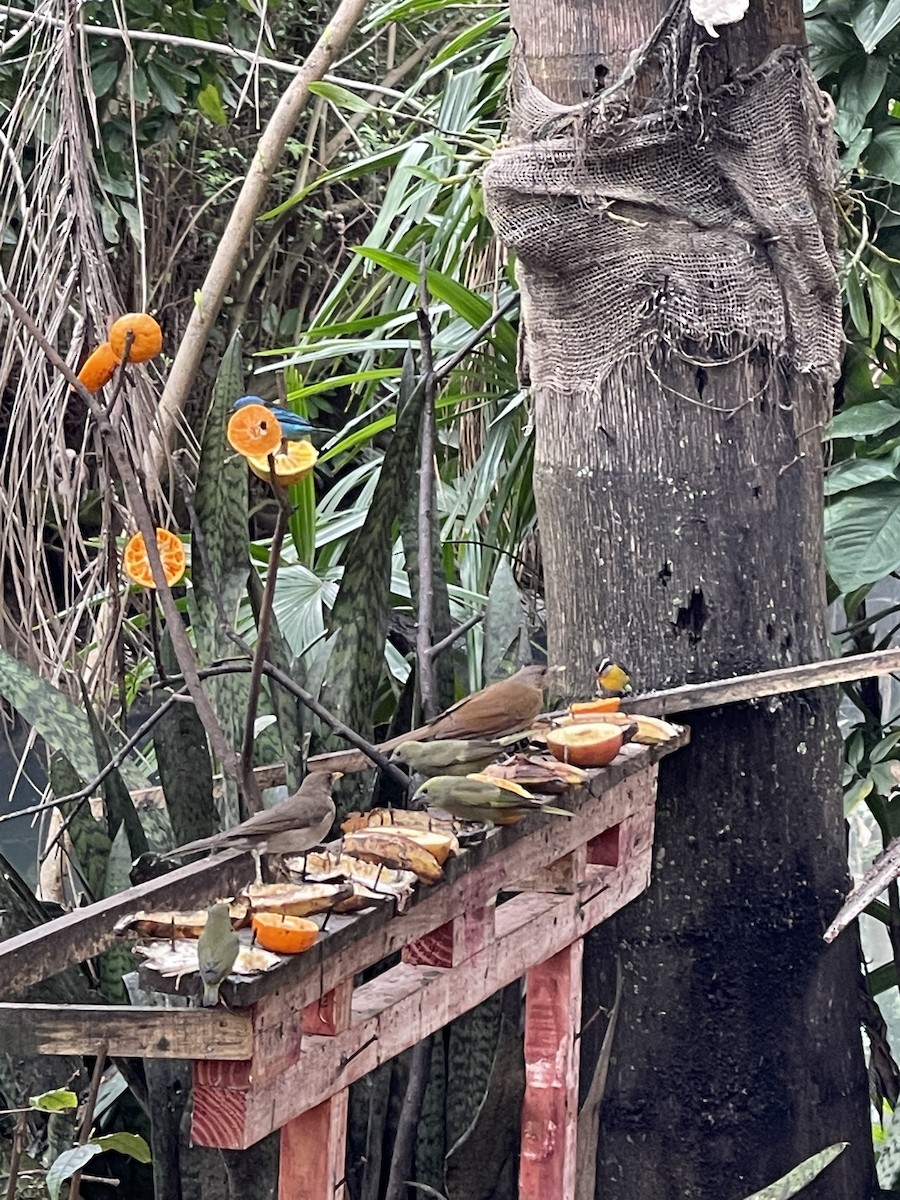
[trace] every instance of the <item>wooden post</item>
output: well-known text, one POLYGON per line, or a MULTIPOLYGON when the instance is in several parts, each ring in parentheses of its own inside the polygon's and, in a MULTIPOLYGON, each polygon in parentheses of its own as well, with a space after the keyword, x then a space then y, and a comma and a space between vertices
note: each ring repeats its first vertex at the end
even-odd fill
POLYGON ((519 1185, 519 1200, 575 1200, 579 1061, 577 1032, 580 1027, 583 939, 578 940, 526 973, 525 1057, 526 1086, 523 1104, 519 1185))
POLYGON ((346 1153, 346 1127, 349 1090, 345 1089, 320 1104, 281 1126, 278 1200, 344 1200, 344 1168, 346 1153))

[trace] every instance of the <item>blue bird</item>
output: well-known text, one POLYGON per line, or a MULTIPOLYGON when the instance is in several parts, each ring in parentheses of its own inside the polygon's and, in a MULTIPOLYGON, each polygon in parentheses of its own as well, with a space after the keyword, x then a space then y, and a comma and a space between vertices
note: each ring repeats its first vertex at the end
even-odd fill
POLYGON ((247 395, 239 398, 234 402, 233 409, 238 410, 250 404, 258 404, 263 406, 276 417, 281 427, 284 441, 302 440, 314 432, 330 432, 322 427, 315 426, 305 418, 294 412, 279 405, 266 401, 259 396, 247 395))

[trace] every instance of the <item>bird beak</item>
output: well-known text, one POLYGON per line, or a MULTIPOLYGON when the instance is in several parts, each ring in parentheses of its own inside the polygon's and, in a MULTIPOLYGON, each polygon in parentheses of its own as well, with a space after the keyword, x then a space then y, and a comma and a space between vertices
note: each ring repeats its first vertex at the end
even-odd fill
POLYGON ((418 789, 413 795, 410 802, 412 808, 420 809, 424 809, 428 807, 428 794, 421 789, 418 789))
POLYGON ((336 772, 332 772, 332 781, 336 782, 344 777, 344 773, 339 771, 334 771, 336 772))

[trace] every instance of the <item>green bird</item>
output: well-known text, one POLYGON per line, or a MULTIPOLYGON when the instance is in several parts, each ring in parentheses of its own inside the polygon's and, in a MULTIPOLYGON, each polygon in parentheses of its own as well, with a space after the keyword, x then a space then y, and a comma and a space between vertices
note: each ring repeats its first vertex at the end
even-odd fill
POLYGON ((456 739, 448 739, 432 742, 404 741, 391 753, 391 761, 406 763, 414 771, 428 778, 439 775, 465 776, 482 770, 506 752, 506 747, 496 742, 479 739, 468 740, 456 739))
POLYGON ((574 814, 566 810, 543 803, 523 788, 508 781, 493 781, 470 776, 439 775, 425 781, 413 795, 413 804, 422 807, 430 805, 459 819, 502 825, 513 824, 529 813, 538 812, 569 817, 574 814))
POLYGON ((201 1007, 213 1007, 218 1003, 220 986, 230 973, 236 960, 240 946, 238 935, 232 928, 228 903, 215 903, 208 909, 207 920, 198 943, 199 973, 204 986, 201 1007))

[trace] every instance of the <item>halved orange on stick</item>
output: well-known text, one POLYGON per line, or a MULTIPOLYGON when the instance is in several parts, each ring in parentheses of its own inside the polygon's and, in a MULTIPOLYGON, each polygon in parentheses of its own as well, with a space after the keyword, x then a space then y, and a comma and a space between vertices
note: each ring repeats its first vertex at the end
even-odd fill
POLYGON ((316 923, 305 918, 275 913, 256 913, 252 919, 252 927, 257 941, 264 949, 281 954, 296 954, 307 950, 313 945, 320 930, 316 923))
MULTIPOLYGON (((286 451, 273 453, 275 482, 282 487, 288 487, 298 482, 312 470, 318 458, 318 452, 310 442, 301 440, 287 443, 286 451)), ((247 456, 248 465, 255 475, 266 481, 270 481, 269 455, 247 456)))
MULTIPOLYGON (((184 545, 176 534, 163 528, 156 528, 157 548, 163 565, 166 581, 171 588, 182 578, 186 568, 186 553, 184 545)), ((155 588, 156 584, 151 569, 143 534, 139 532, 130 538, 123 552, 122 565, 126 575, 135 583, 144 587, 155 588)))
POLYGON ((235 411, 229 420, 227 428, 227 439, 235 451, 248 458, 261 458, 267 462, 267 456, 274 453, 282 444, 283 436, 280 424, 271 411, 261 404, 247 404, 235 411))

